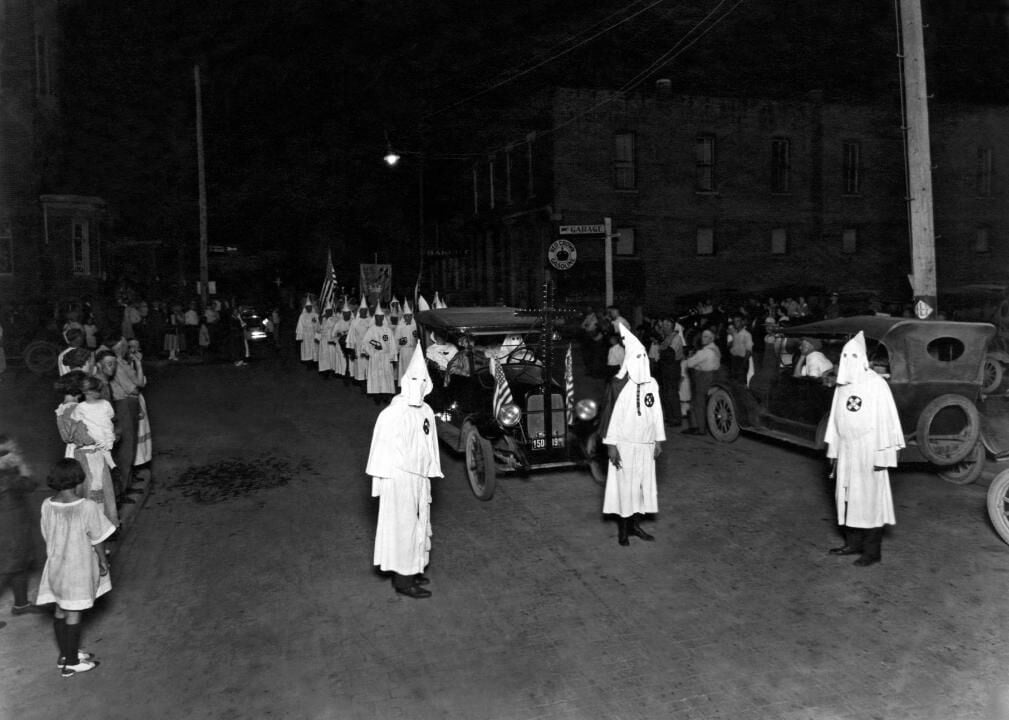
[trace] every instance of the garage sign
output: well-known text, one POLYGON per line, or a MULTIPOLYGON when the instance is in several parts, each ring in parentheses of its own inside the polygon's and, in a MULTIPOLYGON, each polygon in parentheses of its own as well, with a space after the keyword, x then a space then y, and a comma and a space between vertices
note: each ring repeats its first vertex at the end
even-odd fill
POLYGON ((566 239, 562 238, 552 243, 548 251, 548 258, 551 265, 558 270, 567 270, 574 266, 577 259, 577 251, 573 243, 566 239))

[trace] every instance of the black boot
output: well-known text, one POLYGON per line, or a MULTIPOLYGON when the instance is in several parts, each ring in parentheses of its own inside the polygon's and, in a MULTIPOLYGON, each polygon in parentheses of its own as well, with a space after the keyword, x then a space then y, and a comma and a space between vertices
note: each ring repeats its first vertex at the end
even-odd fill
POLYGON ((640 528, 639 523, 638 515, 636 514, 627 519, 629 526, 629 534, 636 536, 645 541, 654 541, 654 537, 640 528))
POLYGON ((628 529, 629 519, 618 516, 617 520, 618 524, 618 543, 622 546, 629 546, 628 529))

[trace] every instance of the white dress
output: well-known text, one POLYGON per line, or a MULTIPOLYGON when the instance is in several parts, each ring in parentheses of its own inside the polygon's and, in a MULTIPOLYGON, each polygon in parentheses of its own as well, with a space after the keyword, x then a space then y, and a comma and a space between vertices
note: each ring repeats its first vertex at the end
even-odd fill
POLYGON ((41 575, 36 605, 55 603, 64 610, 84 610, 92 607, 95 599, 112 589, 109 575, 100 575, 98 558, 94 546, 108 538, 115 530, 115 526, 106 518, 98 504, 88 499, 80 499, 70 503, 54 502, 52 498, 47 498, 42 505, 40 524, 46 545, 47 559, 41 575))

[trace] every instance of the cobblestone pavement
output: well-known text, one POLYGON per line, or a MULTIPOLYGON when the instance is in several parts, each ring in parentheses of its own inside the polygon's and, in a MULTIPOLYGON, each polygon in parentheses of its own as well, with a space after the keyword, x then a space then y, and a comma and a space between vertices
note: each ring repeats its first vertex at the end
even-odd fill
MULTIPOLYGON (((901 471, 893 479, 898 525, 887 532, 882 564, 862 569, 825 551, 839 542, 821 457, 748 437, 730 445, 673 434, 659 462, 659 515, 648 524, 657 542, 617 546, 615 525, 600 517, 602 489, 584 472, 555 472, 502 480, 492 502, 476 501, 464 481, 459 460, 445 456, 446 478, 434 484, 431 600, 415 601, 397 596, 370 567, 376 509, 363 469, 376 407, 338 382, 324 383, 312 372, 270 361, 242 369, 228 366, 168 368, 158 373, 149 394, 157 450, 155 487, 113 563, 114 591, 85 619, 84 644, 103 660, 96 671, 64 681, 56 671, 48 617, 9 617, 0 634, 0 719, 79 717, 363 719, 541 720, 626 719, 836 720, 985 718, 989 693, 1006 683, 1009 637, 1004 627, 1009 554, 984 517, 985 485, 953 486, 924 471, 901 471), (200 502, 178 482, 187 468, 219 468, 237 461, 262 464, 275 482, 229 486, 211 502, 200 502)), ((49 407, 19 415, 26 430, 52 422, 49 407)), ((28 442, 38 454, 46 443, 28 442)))

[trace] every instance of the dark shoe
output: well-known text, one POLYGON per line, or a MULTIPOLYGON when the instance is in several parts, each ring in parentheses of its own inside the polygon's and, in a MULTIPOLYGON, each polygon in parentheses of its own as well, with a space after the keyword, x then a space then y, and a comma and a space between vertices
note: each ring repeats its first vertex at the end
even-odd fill
POLYGON ((853 563, 853 565, 861 567, 869 566, 881 562, 881 557, 874 557, 863 555, 857 559, 853 563))
POLYGON ((30 603, 21 607, 16 605, 12 606, 12 615, 17 616, 27 614, 46 614, 48 610, 30 603))
POLYGON ((637 520, 632 520, 628 533, 637 537, 645 541, 654 541, 654 536, 646 532, 639 527, 637 520))
POLYGON ((413 579, 413 584, 417 586, 424 586, 430 584, 430 579, 422 574, 417 574, 413 579))
POLYGON ((433 593, 415 584, 405 588, 396 588, 396 593, 401 594, 416 599, 422 599, 430 597, 433 593))
POLYGON ((681 431, 681 434, 688 435, 701 435, 700 429, 695 428, 688 428, 681 431))
POLYGON ((830 555, 842 556, 846 555, 859 554, 862 552, 861 549, 857 549, 847 545, 840 547, 832 548, 828 551, 830 555))

